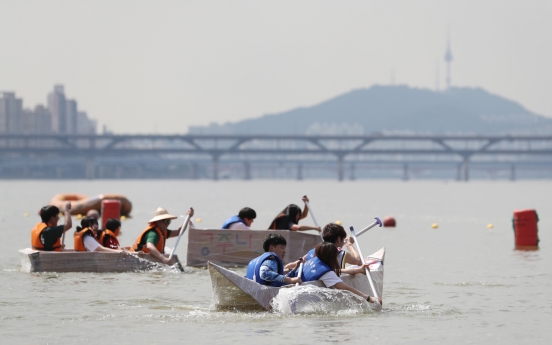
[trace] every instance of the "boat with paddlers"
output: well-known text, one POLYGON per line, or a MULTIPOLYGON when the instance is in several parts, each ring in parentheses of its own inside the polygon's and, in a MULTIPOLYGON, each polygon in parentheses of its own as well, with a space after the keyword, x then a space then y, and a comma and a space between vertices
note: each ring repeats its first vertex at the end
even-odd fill
MULTIPOLYGON (((61 252, 49 251, 42 251, 26 248, 19 251, 21 255, 21 260, 22 270, 29 273, 42 272, 100 272, 104 273, 129 272, 148 270, 168 267, 160 262, 160 260, 150 254, 140 252, 136 253, 120 252, 122 253, 102 252, 78 252, 71 250, 66 250, 61 252)), ((182 271, 183 269, 176 255, 174 255, 171 261, 171 265, 182 271)))
MULTIPOLYGON (((208 265, 213 290, 214 300, 214 305, 217 310, 272 310, 273 307, 271 301, 279 294, 282 289, 286 289, 293 288, 293 284, 282 287, 273 287, 260 284, 230 270, 213 263, 209 262, 208 265)), ((368 280, 366 275, 362 274, 350 275, 344 274, 340 277, 345 283, 370 296, 382 296, 383 288, 383 283, 385 248, 383 248, 366 258, 366 262, 375 262, 370 265, 370 275, 376 292, 372 291, 371 285, 368 280)), ((302 284, 301 286, 306 286, 311 285, 321 287, 325 285, 320 281, 311 281, 302 284)), ((349 293, 344 291, 344 295, 349 293)))
POLYGON ((276 233, 282 235, 287 241, 287 252, 286 256, 290 261, 283 260, 285 264, 298 258, 303 255, 322 241, 320 235, 286 230, 236 230, 204 229, 190 228, 188 231, 187 266, 207 266, 209 262, 225 267, 234 266, 246 266, 254 258, 264 253, 262 244, 266 237, 271 233, 276 233))

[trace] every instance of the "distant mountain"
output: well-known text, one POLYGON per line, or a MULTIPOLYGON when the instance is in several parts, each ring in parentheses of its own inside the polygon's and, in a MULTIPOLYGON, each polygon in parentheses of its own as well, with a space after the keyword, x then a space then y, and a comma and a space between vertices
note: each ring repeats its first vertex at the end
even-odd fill
POLYGON ((316 134, 355 135, 376 132, 390 133, 463 134, 552 134, 552 119, 531 112, 518 103, 490 93, 480 88, 451 88, 443 92, 400 86, 374 86, 368 89, 355 90, 308 108, 299 108, 277 114, 268 114, 260 117, 222 125, 214 124, 203 127, 190 127, 191 134, 316 134))

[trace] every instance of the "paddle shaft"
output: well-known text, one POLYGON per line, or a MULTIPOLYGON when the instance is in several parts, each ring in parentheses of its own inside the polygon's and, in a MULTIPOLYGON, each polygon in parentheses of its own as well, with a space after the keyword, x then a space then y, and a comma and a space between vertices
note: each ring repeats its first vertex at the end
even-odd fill
MULTIPOLYGON (((300 263, 300 265, 298 271, 298 277, 300 278, 302 274, 303 264, 304 263, 300 263)), ((296 283, 295 286, 299 286, 299 283, 296 283)))
MULTIPOLYGON (((351 235, 354 239, 355 245, 359 254, 363 265, 366 263, 365 259, 361 251, 361 249, 359 243, 355 234, 355 231, 352 225, 350 228, 351 235)), ((379 299, 379 296, 372 279, 370 272, 368 268, 365 268, 366 275, 368 279, 371 288, 373 292, 376 299, 376 300, 379 299)))
MULTIPOLYGON (((312 208, 307 200, 306 202, 305 200, 305 204, 309 210, 310 213, 314 223, 316 227, 319 227, 318 223, 313 212, 312 208)), ((321 230, 320 232, 320 236, 323 240, 322 232, 321 230)))
MULTIPOLYGON (((190 215, 188 214, 186 217, 184 222, 181 228, 178 236, 174 247, 173 248, 169 257, 169 260, 171 260, 175 252, 180 239, 182 235, 185 231, 188 225, 190 219, 190 215)), ((193 208, 189 208, 192 210, 193 210, 193 208)))
POLYGON ((380 228, 382 225, 381 221, 380 219, 376 217, 376 221, 371 224, 360 231, 356 234, 357 237, 361 236, 361 235, 369 230, 379 224, 380 228))

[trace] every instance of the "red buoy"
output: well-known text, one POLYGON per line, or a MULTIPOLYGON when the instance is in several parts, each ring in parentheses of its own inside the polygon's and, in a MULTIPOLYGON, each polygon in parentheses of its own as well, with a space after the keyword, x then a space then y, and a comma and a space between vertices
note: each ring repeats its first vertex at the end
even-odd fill
POLYGON ((537 222, 539 221, 538 216, 535 210, 516 210, 514 213, 513 224, 515 235, 515 241, 516 249, 523 250, 534 250, 538 249, 538 229, 537 222))
POLYGON ((107 220, 111 218, 120 219, 121 213, 121 202, 118 200, 102 200, 101 205, 102 227, 101 229, 105 229, 105 225, 107 220))
POLYGON ((383 222, 383 226, 386 227, 394 227, 396 226, 396 222, 394 218, 390 216, 388 216, 384 218, 383 222))

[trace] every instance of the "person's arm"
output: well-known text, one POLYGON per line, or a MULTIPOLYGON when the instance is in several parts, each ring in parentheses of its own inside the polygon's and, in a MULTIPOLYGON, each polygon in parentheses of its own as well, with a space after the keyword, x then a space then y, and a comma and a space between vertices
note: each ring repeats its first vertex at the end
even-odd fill
POLYGON ((277 267, 278 265, 276 261, 272 260, 265 260, 261 266, 260 271, 260 278, 268 282, 275 282, 295 284, 296 283, 301 283, 300 277, 286 277, 278 273, 277 267))
MULTIPOLYGON (((334 285, 335 288, 343 290, 346 290, 358 295, 365 299, 370 303, 374 303, 376 300, 373 296, 369 296, 358 290, 350 286, 343 282, 341 282, 334 285)), ((382 300, 383 299, 379 298, 379 303, 382 304, 382 300)))
POLYGON ((349 267, 342 269, 341 268, 341 273, 344 273, 352 275, 359 274, 366 274, 365 268, 369 269, 369 264, 363 265, 362 264, 357 267, 349 267))
POLYGON ((362 263, 359 253, 356 250, 353 239, 349 237, 348 236, 345 240, 345 245, 347 249, 347 254, 345 254, 345 263, 347 264, 360 266, 362 263))
POLYGON ((158 259, 163 263, 167 265, 169 265, 170 264, 170 260, 158 251, 155 245, 156 244, 150 243, 152 242, 147 242, 146 244, 146 248, 147 248, 150 254, 158 259))
POLYGON ((321 231, 321 229, 320 227, 305 225, 301 225, 295 224, 290 227, 290 230, 295 231, 301 231, 314 230, 321 231))
MULTIPOLYGON (((168 237, 168 238, 177 237, 179 234, 182 226, 181 225, 178 229, 174 230, 169 230, 168 237)), ((193 217, 194 213, 194 210, 192 209, 188 209, 188 212, 187 210, 186 215, 190 215, 190 218, 193 217)))
POLYGON ((302 199, 305 204, 304 207, 303 211, 300 217, 300 219, 303 219, 307 217, 308 215, 308 207, 306 206, 306 202, 309 202, 309 200, 307 196, 305 195, 302 199))
POLYGON ((126 250, 120 249, 113 249, 105 247, 101 245, 100 245, 94 250, 97 252, 107 252, 120 253, 124 251, 126 250))
POLYGON ((65 209, 64 216, 65 217, 64 232, 65 232, 70 229, 71 229, 72 225, 72 220, 70 212, 71 208, 71 203, 69 202, 68 201, 65 205, 65 209))

